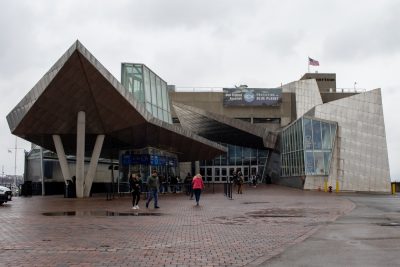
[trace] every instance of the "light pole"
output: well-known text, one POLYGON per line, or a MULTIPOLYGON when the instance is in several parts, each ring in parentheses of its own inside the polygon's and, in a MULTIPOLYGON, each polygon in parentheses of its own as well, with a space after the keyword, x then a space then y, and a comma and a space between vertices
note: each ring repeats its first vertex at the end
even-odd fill
POLYGON ((15 146, 14 148, 10 148, 8 149, 8 153, 12 153, 12 150, 14 150, 14 185, 16 188, 17 184, 17 150, 20 149, 25 149, 23 148, 18 148, 17 145, 17 136, 15 139, 15 146))
POLYGON ((2 174, 1 178, 2 176, 2 181, 1 181, 4 186, 4 177, 5 179, 4 172, 4 165, 2 165, 2 174))

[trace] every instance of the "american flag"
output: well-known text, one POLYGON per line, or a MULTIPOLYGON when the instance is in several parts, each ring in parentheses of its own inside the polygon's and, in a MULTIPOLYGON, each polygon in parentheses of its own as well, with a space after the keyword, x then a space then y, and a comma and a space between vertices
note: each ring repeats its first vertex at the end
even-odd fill
POLYGON ((319 66, 319 61, 313 59, 309 57, 308 60, 309 58, 309 65, 315 66, 319 66))

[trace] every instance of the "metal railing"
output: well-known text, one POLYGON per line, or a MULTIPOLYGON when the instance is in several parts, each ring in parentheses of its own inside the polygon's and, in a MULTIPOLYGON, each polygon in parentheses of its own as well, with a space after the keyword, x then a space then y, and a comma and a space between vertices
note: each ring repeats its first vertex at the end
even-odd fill
POLYGON ((331 87, 331 90, 327 93, 363 93, 367 91, 366 89, 362 88, 336 88, 336 91, 334 91, 331 87))
POLYGON ((230 88, 228 87, 187 87, 183 86, 181 87, 179 86, 175 87, 175 91, 178 92, 223 92, 223 88, 230 88))
MULTIPOLYGON (((229 86, 227 87, 188 87, 184 86, 180 87, 181 86, 176 86, 175 89, 176 92, 223 92, 223 88, 230 88, 229 86)), ((328 93, 363 93, 367 91, 365 88, 336 88, 336 92, 332 87, 328 93)))

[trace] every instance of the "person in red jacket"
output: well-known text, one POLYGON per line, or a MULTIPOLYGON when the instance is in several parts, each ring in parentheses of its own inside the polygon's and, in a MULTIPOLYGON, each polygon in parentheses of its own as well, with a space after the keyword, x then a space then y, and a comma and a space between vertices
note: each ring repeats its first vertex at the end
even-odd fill
POLYGON ((204 184, 202 178, 203 177, 199 174, 198 174, 194 176, 192 182, 192 186, 196 201, 197 204, 195 205, 199 206, 199 202, 201 193, 204 188, 204 184))

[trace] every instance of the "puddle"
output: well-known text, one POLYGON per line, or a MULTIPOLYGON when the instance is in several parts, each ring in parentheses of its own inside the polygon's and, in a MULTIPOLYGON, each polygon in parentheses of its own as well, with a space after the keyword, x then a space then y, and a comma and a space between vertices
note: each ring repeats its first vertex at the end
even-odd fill
POLYGON ((303 210, 293 209, 266 209, 264 210, 254 211, 246 213, 247 216, 254 218, 258 218, 275 217, 279 217, 283 218, 290 217, 304 217, 304 212, 303 210))
POLYGON ((258 202, 244 202, 241 204, 247 204, 245 205, 252 204, 265 204, 270 202, 264 201, 260 201, 258 202))
POLYGON ((47 216, 101 216, 106 217, 111 216, 109 217, 116 216, 160 216, 163 214, 159 213, 150 213, 130 212, 123 212, 103 211, 69 211, 61 212, 63 211, 59 212, 48 212, 42 213, 42 215, 47 216))
POLYGON ((377 225, 384 226, 400 226, 400 223, 398 222, 393 222, 389 223, 381 223, 377 225))

